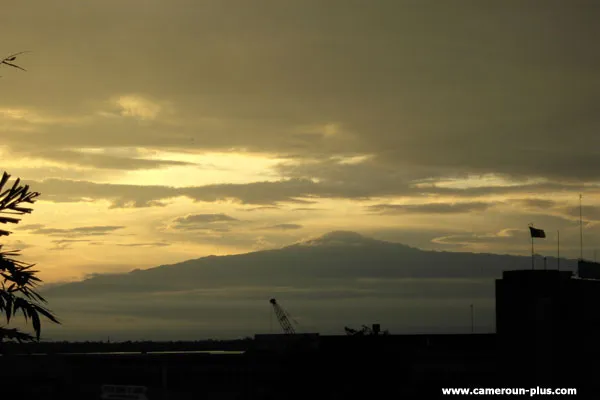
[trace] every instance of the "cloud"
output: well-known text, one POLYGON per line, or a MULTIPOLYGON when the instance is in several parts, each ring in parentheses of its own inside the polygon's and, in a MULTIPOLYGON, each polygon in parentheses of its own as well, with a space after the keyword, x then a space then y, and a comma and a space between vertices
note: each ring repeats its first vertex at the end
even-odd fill
POLYGON ((413 7, 389 0, 367 10, 358 3, 295 0, 281 4, 271 2, 260 11, 242 0, 235 0, 226 6, 212 0, 200 7, 188 1, 176 8, 155 4, 136 16, 133 3, 116 13, 109 3, 86 8, 73 3, 76 21, 59 12, 60 28, 42 17, 54 10, 40 1, 34 8, 14 4, 9 11, 16 17, 2 27, 6 35, 22 28, 18 21, 28 20, 31 27, 21 37, 22 43, 44 43, 44 55, 27 55, 28 72, 7 80, 5 90, 13 95, 2 102, 9 108, 23 103, 49 114, 93 115, 104 108, 105 99, 114 99, 115 114, 127 117, 83 121, 83 125, 53 126, 23 136, 24 120, 3 133, 3 140, 13 145, 34 143, 39 148, 138 146, 189 151, 236 148, 307 157, 368 152, 395 170, 431 169, 436 177, 456 171, 542 177, 562 181, 597 180, 596 155, 598 123, 596 108, 600 91, 597 82, 600 60, 595 52, 598 12, 593 5, 576 8, 556 1, 540 12, 531 5, 517 11, 509 5, 491 8, 468 3, 432 7, 426 2, 413 7), (99 14, 111 19, 110 33, 96 23, 99 14), (164 103, 173 104, 174 114, 164 114, 164 103), (169 61, 180 60, 183 53, 186 59, 175 66, 169 61), (162 48, 158 62, 155 48, 162 48))
POLYGON ((85 274, 83 281, 88 280, 90 280, 96 278, 107 278, 114 277, 116 278, 120 276, 120 274, 118 273, 87 273, 89 274, 85 274))
POLYGON ((182 230, 208 230, 218 232, 227 232, 232 225, 242 221, 227 215, 220 213, 218 214, 193 214, 182 217, 175 218, 169 225, 169 229, 182 230))
POLYGON ((175 220, 175 222, 181 225, 186 225, 190 224, 192 225, 198 223, 209 223, 224 222, 239 221, 235 218, 231 217, 224 214, 196 214, 194 215, 189 215, 185 217, 180 217, 175 220))
POLYGON ((122 116, 133 117, 143 119, 155 119, 161 110, 161 106, 151 101, 140 96, 132 95, 124 95, 116 99, 116 104, 120 109, 120 113, 122 116))
POLYGON ((310 247, 315 246, 319 247, 340 246, 369 246, 376 242, 375 240, 366 237, 358 233, 351 231, 343 231, 332 231, 320 236, 302 240, 294 244, 294 246, 310 247))
POLYGON ((85 242, 89 242, 89 240, 85 239, 62 239, 58 240, 53 240, 50 242, 59 244, 68 243, 85 242))
POLYGON ((45 195, 43 200, 57 202, 67 202, 80 201, 91 198, 98 200, 102 199, 111 201, 114 207, 147 207, 165 204, 158 200, 181 196, 185 196, 196 201, 213 202, 227 200, 235 200, 242 204, 256 204, 271 205, 278 202, 307 203, 310 202, 297 198, 319 190, 313 182, 301 180, 288 180, 276 182, 258 182, 247 184, 218 184, 195 187, 176 188, 164 186, 103 184, 81 181, 50 179, 40 182, 27 182, 45 195))
POLYGON ((113 201, 109 207, 110 209, 121 208, 136 208, 159 207, 165 207, 169 204, 166 202, 154 200, 145 201, 133 200, 122 199, 118 199, 113 201))
POLYGON ((294 230, 303 228, 303 226, 299 224, 284 223, 282 224, 278 224, 270 226, 263 227, 258 229, 275 230, 294 230))
POLYGON ((466 202, 464 203, 440 203, 418 204, 408 204, 404 205, 392 204, 379 204, 366 207, 369 211, 382 214, 413 213, 438 214, 458 213, 481 212, 486 210, 489 208, 494 206, 494 203, 480 202, 466 202))
POLYGON ((259 236, 254 242, 252 245, 252 250, 257 251, 277 248, 277 247, 276 243, 270 241, 264 236, 259 236))
POLYGON ((55 245, 54 247, 49 249, 50 250, 63 250, 72 248, 71 244, 81 242, 89 242, 89 240, 83 239, 62 239, 60 240, 52 240, 52 241, 55 245))
MULTIPOLYGON (((64 229, 56 228, 43 228, 44 225, 36 224, 26 225, 21 227, 22 230, 26 230, 34 234, 54 236, 71 237, 101 236, 108 235, 117 230, 125 228, 124 226, 88 226, 64 229)), ((69 241, 60 241, 64 243, 69 241)))
POLYGON ((138 158, 131 158, 106 154, 98 154, 87 152, 72 150, 58 150, 19 152, 14 154, 23 154, 35 158, 50 160, 63 164, 100 169, 119 170, 129 170, 154 169, 172 166, 191 166, 196 164, 188 162, 167 160, 157 160, 138 158))
POLYGON ((582 220, 587 224, 593 224, 600 221, 600 207, 592 205, 582 205, 581 207, 572 205, 575 202, 560 201, 545 199, 513 199, 508 202, 524 206, 529 209, 535 210, 539 213, 544 213, 548 215, 553 215, 572 221, 576 220, 578 221, 581 215, 582 220))
POLYGON ((25 224, 27 225, 22 225, 17 227, 17 229, 22 230, 35 230, 43 228, 46 225, 42 224, 25 224))
POLYGON ((541 199, 520 199, 512 201, 516 203, 524 206, 529 208, 540 209, 549 209, 555 207, 560 203, 553 200, 541 199))
POLYGON ((5 250, 9 249, 14 250, 22 250, 28 248, 35 247, 35 245, 23 242, 24 241, 18 240, 4 239, 2 245, 1 245, 5 250))
MULTIPOLYGON (((408 181, 395 181, 395 185, 388 181, 377 183, 377 179, 364 175, 364 181, 358 180, 358 175, 354 180, 331 182, 326 180, 319 182, 305 178, 293 178, 276 181, 256 182, 240 184, 217 184, 178 188, 154 185, 134 185, 99 183, 59 179, 47 179, 43 181, 26 181, 31 186, 43 194, 42 200, 56 202, 68 202, 85 201, 89 199, 110 201, 113 207, 149 207, 167 205, 162 200, 182 196, 187 197, 195 201, 212 202, 232 200, 241 204, 271 206, 283 203, 309 204, 315 202, 310 198, 346 198, 364 200, 373 197, 399 195, 422 197, 434 195, 460 196, 466 199, 488 195, 519 195, 535 192, 546 193, 555 191, 576 190, 583 187, 578 185, 551 183, 535 183, 501 187, 497 186, 475 187, 464 189, 432 186, 418 187, 408 181)), ((598 189, 586 188, 585 193, 598 193, 598 189)))
POLYGON ((559 210, 563 212, 565 216, 569 217, 572 219, 574 218, 578 220, 581 212, 581 216, 584 221, 589 222, 596 222, 600 221, 600 206, 593 206, 587 205, 585 206, 578 207, 568 206, 562 206, 559 210))
MULTIPOLYGON (((122 171, 111 169, 97 169, 92 167, 66 166, 52 166, 56 161, 40 161, 44 166, 40 166, 39 159, 35 160, 33 165, 29 164, 29 159, 25 153, 21 153, 25 159, 15 153, 3 152, 0 151, 0 156, 2 156, 6 162, 4 169, 15 177, 19 177, 34 181, 54 178, 57 179, 83 180, 90 180, 109 181, 122 171)), ((57 164, 62 161, 56 160, 57 164)))
POLYGON ((114 207, 146 207, 160 205, 158 200, 177 196, 178 192, 176 189, 164 186, 123 185, 111 184, 102 184, 84 181, 65 180, 57 179, 49 179, 39 182, 29 181, 30 186, 41 192, 44 200, 54 202, 75 202, 84 201, 88 199, 101 200, 108 200, 112 202, 114 207))
POLYGON ((163 247, 172 245, 170 243, 162 242, 152 242, 150 243, 133 243, 117 244, 118 246, 131 247, 163 247))
MULTIPOLYGON (((343 0, 313 0, 265 1, 262 8, 246 0, 179 1, 176 7, 166 2, 150 1, 141 9, 135 2, 72 2, 58 11, 50 2, 12 2, 2 10, 12 17, 0 24, 0 33, 17 49, 39 47, 21 60, 28 73, 4 69, 0 102, 1 160, 42 193, 36 218, 53 228, 58 214, 93 225, 119 226, 129 219, 139 233, 188 213, 220 212, 236 217, 235 208, 255 209, 254 220, 240 223, 222 235, 209 230, 160 232, 164 242, 177 244, 170 249, 144 248, 136 262, 199 255, 216 251, 235 253, 256 246, 291 242, 324 227, 347 230, 352 224, 379 235, 429 247, 528 253, 527 231, 497 238, 502 229, 524 229, 531 220, 550 234, 559 229, 566 250, 579 255, 576 194, 583 193, 592 205, 600 198, 598 161, 600 85, 599 16, 596 4, 573 6, 567 2, 551 1, 542 9, 534 4, 488 6, 480 2, 453 3, 424 0, 414 4, 383 0, 374 7, 343 0), (258 154, 271 161, 256 167, 260 176, 235 171, 255 170, 249 163, 232 161, 230 175, 198 170, 198 165, 174 164, 170 160, 191 160, 216 151, 226 154, 258 154), (426 205, 397 214, 372 215, 360 213, 361 207, 375 204, 383 207, 401 204, 426 205), (264 231, 259 244, 253 226, 271 226, 288 220, 303 225, 304 229, 264 231), (450 212, 467 203, 505 203, 468 215, 450 212), (184 178, 190 187, 173 186, 184 178), (432 239, 459 235, 435 244, 432 239), (201 183, 194 181, 199 173, 206 173, 201 183), (273 207, 269 212, 257 212, 259 207, 273 207), (511 198, 532 200, 511 204, 511 198), (155 155, 169 153, 163 162, 155 155), (98 21, 111 21, 109 29, 98 21)), ((586 250, 600 239, 597 210, 584 208, 586 250)), ((392 301, 388 309, 373 305, 360 318, 403 315, 392 301)), ((112 265, 98 246, 85 246, 86 256, 103 257, 102 271, 112 265)), ((155 233, 147 231, 134 241, 148 244, 157 241, 155 233)), ((71 267, 59 263, 80 262, 63 257, 47 273, 71 267)), ((554 252, 553 240, 539 241, 540 251, 554 252)), ((137 250, 109 243, 118 254, 137 250)), ((334 305, 318 304, 338 316, 334 305)), ((52 240, 67 232, 48 231, 52 240)), ((229 222, 204 223, 214 229, 229 222)))
POLYGON ((280 207, 276 206, 258 206, 260 207, 256 207, 237 209, 240 211, 244 211, 248 212, 257 211, 267 210, 276 209, 280 209, 280 207))
POLYGON ((513 245, 524 241, 529 233, 527 229, 504 229, 496 233, 478 234, 470 234, 452 235, 439 237, 432 240, 433 243, 444 245, 458 245, 467 247, 471 245, 485 243, 485 244, 500 243, 507 245, 513 245))

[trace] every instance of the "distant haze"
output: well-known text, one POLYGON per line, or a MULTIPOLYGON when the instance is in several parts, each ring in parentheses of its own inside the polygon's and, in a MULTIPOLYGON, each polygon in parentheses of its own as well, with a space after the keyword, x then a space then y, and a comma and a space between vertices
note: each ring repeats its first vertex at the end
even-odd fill
MULTIPOLYGON (((344 334, 343 326, 356 327, 378 323, 393 333, 445 333, 470 332, 470 304, 474 304, 476 332, 494 332, 494 279, 501 277, 503 269, 531 269, 531 258, 503 255, 424 251, 400 244, 375 240, 349 231, 334 231, 322 236, 279 249, 232 256, 208 257, 123 274, 97 275, 80 282, 45 288, 43 293, 51 302, 52 307, 65 322, 61 327, 47 325, 43 334, 54 340, 104 340, 109 336, 113 340, 173 340, 241 337, 257 333, 282 332, 268 301, 273 296, 292 316, 299 332, 319 332, 325 334, 344 334)), ((571 260, 561 260, 561 269, 573 270, 576 263, 571 260)), ((556 259, 548 258, 547 268, 556 268, 556 259)), ((544 268, 543 258, 536 258, 537 268, 544 268)))

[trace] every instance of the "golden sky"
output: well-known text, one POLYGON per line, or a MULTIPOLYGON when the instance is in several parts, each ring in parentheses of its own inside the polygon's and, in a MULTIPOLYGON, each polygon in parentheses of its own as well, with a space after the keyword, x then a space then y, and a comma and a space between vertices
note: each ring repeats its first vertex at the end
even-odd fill
POLYGON ((0 49, 6 54, 28 50, 17 62, 28 71, 0 68, 0 167, 42 193, 32 215, 25 216, 4 244, 24 249, 23 260, 37 263, 46 282, 76 280, 93 273, 122 272, 216 254, 231 254, 278 247, 334 230, 348 230, 425 249, 523 254, 530 252, 527 224, 547 230, 548 239, 537 244, 537 251, 555 255, 557 229, 560 233, 563 256, 579 256, 579 193, 583 193, 586 255, 590 256, 600 236, 599 182, 600 100, 599 3, 592 1, 546 1, 543 8, 534 2, 294 0, 201 0, 59 1, 25 0, 4 5, 0 19, 0 49))

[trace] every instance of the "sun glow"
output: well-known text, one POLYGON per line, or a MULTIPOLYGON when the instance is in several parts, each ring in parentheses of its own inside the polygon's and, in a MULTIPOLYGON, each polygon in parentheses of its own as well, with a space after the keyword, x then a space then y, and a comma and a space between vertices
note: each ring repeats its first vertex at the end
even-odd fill
POLYGON ((279 176, 273 169, 281 160, 264 155, 251 155, 233 152, 229 153, 218 152, 199 154, 188 154, 168 152, 155 152, 147 159, 177 161, 191 164, 164 167, 159 169, 128 171, 124 173, 122 177, 115 179, 111 183, 124 184, 164 185, 174 187, 199 186, 227 183, 234 184, 241 184, 259 181, 279 181, 279 176))

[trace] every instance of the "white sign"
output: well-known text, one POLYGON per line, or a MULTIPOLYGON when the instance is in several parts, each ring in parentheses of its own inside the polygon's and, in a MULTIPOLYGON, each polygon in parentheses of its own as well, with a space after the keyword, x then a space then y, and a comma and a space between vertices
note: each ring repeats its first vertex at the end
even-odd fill
POLYGON ((106 400, 148 400, 146 395, 147 387, 143 386, 112 385, 103 385, 101 399, 106 400))

